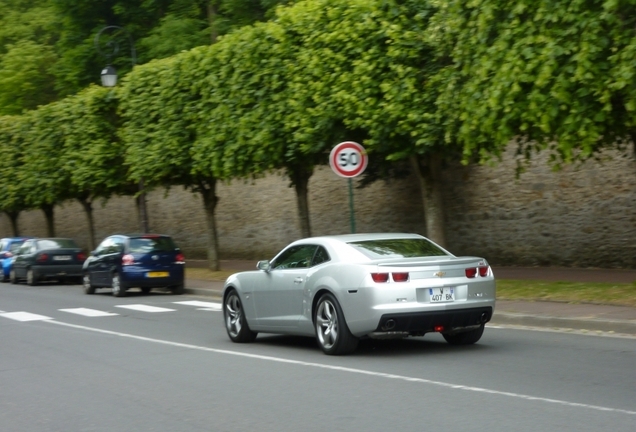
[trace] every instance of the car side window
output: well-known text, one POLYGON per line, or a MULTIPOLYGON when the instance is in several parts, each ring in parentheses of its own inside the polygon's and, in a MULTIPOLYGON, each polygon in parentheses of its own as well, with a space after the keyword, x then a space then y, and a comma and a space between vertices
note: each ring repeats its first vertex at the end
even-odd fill
POLYGON ((95 251, 95 255, 99 256, 102 255, 109 253, 108 251, 109 247, 113 244, 112 238, 108 238, 104 240, 100 244, 95 251))
POLYGON ((330 261, 330 257, 328 253, 324 247, 320 246, 318 246, 318 247, 313 258, 311 265, 313 268, 313 266, 321 264, 325 262, 330 261))
POLYGON ((316 245, 297 245, 289 248, 282 252, 274 261, 272 265, 272 269, 306 268, 310 267, 310 264, 316 250, 316 245))
POLYGON ((20 248, 18 251, 19 256, 20 255, 28 253, 31 248, 32 242, 30 241, 26 241, 20 248))

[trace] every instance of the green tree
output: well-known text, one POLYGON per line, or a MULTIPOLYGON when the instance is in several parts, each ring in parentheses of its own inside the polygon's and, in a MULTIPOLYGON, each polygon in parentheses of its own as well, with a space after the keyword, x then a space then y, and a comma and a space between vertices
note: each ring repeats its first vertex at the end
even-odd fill
MULTIPOLYGON (((121 111, 124 123, 121 136, 126 145, 126 162, 130 169, 130 177, 137 181, 143 179, 148 187, 162 186, 166 187, 181 186, 201 195, 205 211, 208 230, 208 260, 211 270, 219 270, 218 238, 214 213, 218 200, 216 193, 217 176, 212 171, 193 171, 191 149, 196 139, 196 123, 208 121, 204 114, 197 112, 196 105, 201 96, 192 90, 192 83, 203 79, 209 68, 202 65, 201 60, 211 48, 203 47, 165 59, 153 61, 137 68, 127 78, 120 90, 121 100, 121 111)), ((207 157, 214 158, 213 152, 207 157)))
POLYGON ((120 120, 116 112, 118 106, 116 94, 113 90, 95 86, 91 86, 76 95, 65 99, 57 103, 58 126, 63 130, 63 147, 61 153, 61 166, 70 179, 70 195, 79 201, 86 215, 89 232, 89 246, 92 250, 96 248, 93 212, 95 200, 105 201, 115 194, 133 194, 136 190, 136 184, 127 180, 127 168, 124 164, 124 145, 117 135, 117 130, 120 120))
POLYGON ((63 169, 63 161, 64 131, 61 123, 60 106, 56 102, 28 112, 23 115, 24 121, 22 128, 23 134, 22 167, 15 179, 20 183, 20 190, 25 193, 24 199, 28 207, 41 209, 45 215, 47 227, 47 235, 55 236, 54 206, 72 197, 70 183, 70 177, 67 171, 63 169))
MULTIPOLYGON (((434 10, 427 1, 395 1, 359 0, 344 2, 336 0, 314 0, 299 3, 292 7, 279 11, 279 23, 301 43, 291 79, 292 94, 303 95, 302 107, 308 111, 299 113, 308 124, 320 124, 321 120, 336 124, 341 121, 347 133, 362 136, 371 156, 392 161, 409 160, 420 181, 427 235, 440 244, 445 245, 443 208, 441 198, 441 170, 445 159, 456 157, 456 148, 445 142, 436 118, 435 91, 428 83, 440 66, 432 57, 432 49, 423 37, 434 10)), ((323 146, 323 152, 329 147, 323 146)))
POLYGON ((438 54, 446 63, 436 80, 441 90, 438 102, 443 115, 446 138, 463 144, 465 158, 478 151, 483 159, 500 153, 515 138, 519 153, 529 158, 534 151, 548 150, 554 166, 591 157, 600 150, 634 136, 635 80, 633 61, 636 50, 636 2, 632 0, 604 1, 599 0, 567 2, 483 0, 479 2, 453 0, 438 2, 440 10, 431 26, 430 39, 439 49, 438 54))
POLYGON ((3 186, 0 190, 0 210, 7 214, 10 220, 14 237, 20 235, 18 220, 20 213, 27 208, 25 197, 26 193, 22 189, 22 185, 17 176, 22 169, 22 163, 21 159, 23 144, 21 137, 23 122, 22 116, 0 116, 0 151, 3 155, 0 159, 0 182, 3 186))

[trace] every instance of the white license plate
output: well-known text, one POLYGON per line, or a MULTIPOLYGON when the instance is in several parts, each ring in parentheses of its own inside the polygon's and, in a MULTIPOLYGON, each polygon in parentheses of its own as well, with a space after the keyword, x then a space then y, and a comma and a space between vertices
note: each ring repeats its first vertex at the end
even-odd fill
POLYGON ((61 255, 59 256, 53 256, 53 260, 56 261, 68 261, 72 259, 72 257, 71 256, 61 255))
POLYGON ((432 303, 447 302, 451 302, 455 301, 454 288, 448 287, 443 287, 439 288, 429 288, 429 292, 430 302, 432 303))

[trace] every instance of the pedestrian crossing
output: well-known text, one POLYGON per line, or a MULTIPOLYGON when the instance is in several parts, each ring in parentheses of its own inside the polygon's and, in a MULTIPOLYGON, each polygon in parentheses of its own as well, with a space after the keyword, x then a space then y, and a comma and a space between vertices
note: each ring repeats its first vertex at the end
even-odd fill
MULTIPOLYGON (((0 311, 0 317, 22 322, 50 320, 55 318, 44 315, 22 311, 8 312, 0 311)), ((69 308, 57 309, 61 312, 92 318, 117 316, 121 314, 111 311, 107 311, 80 307, 78 308, 69 308)), ((116 308, 131 310, 146 313, 165 313, 178 312, 178 308, 161 307, 144 304, 123 304, 112 306, 116 308)), ((193 307, 198 310, 207 311, 221 311, 221 303, 199 301, 178 301, 171 304, 193 307)))

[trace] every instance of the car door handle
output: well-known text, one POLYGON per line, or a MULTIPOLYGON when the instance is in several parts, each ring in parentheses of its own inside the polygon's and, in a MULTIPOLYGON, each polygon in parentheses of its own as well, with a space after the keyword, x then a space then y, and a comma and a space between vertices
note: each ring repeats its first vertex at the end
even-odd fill
POLYGON ((294 283, 298 283, 299 284, 303 282, 303 278, 302 277, 298 277, 294 279, 294 283))

